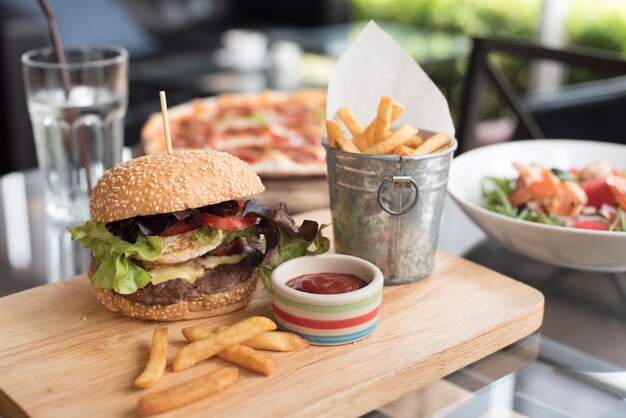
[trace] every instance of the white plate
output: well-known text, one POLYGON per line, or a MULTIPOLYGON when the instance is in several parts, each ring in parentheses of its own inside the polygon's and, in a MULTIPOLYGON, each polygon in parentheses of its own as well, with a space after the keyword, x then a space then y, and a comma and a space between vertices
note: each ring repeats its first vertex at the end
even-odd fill
POLYGON ((523 163, 539 163, 551 168, 567 169, 573 167, 580 168, 596 160, 605 159, 612 163, 621 170, 626 169, 626 145, 590 141, 568 140, 530 140, 510 142, 483 147, 465 153, 453 160, 448 185, 448 192, 465 213, 488 235, 503 246, 513 251, 537 260, 557 265, 576 269, 609 272, 626 272, 626 232, 615 232, 586 230, 546 225, 507 217, 488 210, 483 207, 479 183, 484 176, 506 177, 515 177, 517 173, 512 164, 513 160, 523 163))

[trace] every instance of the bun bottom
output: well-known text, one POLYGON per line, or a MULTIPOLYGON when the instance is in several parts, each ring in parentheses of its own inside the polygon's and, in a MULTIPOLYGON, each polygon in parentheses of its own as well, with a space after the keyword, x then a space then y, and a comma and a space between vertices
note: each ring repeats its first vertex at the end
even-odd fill
POLYGON ((90 279, 93 292, 100 303, 110 311, 122 313, 124 315, 145 320, 166 321, 188 320, 223 315, 244 308, 250 301, 257 285, 257 276, 255 275, 243 283, 224 292, 213 294, 207 294, 195 299, 168 305, 147 305, 132 301, 124 296, 111 290, 98 287, 90 279))

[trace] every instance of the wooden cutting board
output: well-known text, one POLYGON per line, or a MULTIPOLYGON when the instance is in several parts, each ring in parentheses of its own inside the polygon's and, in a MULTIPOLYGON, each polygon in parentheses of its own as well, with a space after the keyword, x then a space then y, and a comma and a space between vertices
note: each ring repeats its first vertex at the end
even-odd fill
MULTIPOLYGON (((297 353, 274 353, 275 371, 271 377, 262 377, 242 369, 237 383, 217 395, 158 417, 225 416, 237 417, 332 416, 356 416, 366 413, 419 387, 441 378, 526 336, 539 328, 543 317, 543 295, 535 289, 463 259, 439 252, 435 271, 431 276, 415 283, 385 288, 379 326, 372 335, 356 343, 335 347, 313 347, 297 353)), ((163 324, 130 319, 107 311, 95 300, 85 275, 0 298, 0 412, 6 416, 61 417, 137 417, 136 404, 140 394, 162 390, 225 365, 223 360, 211 359, 182 372, 172 373, 170 364, 163 379, 156 387, 146 390, 135 389, 132 383, 146 362, 153 329, 163 324)), ((205 324, 210 328, 223 324, 230 324, 251 315, 271 315, 268 295, 260 289, 246 309, 223 317, 170 324, 169 365, 184 342, 180 329, 188 325, 205 324)), ((329 217, 327 210, 303 215, 323 221, 329 217)))

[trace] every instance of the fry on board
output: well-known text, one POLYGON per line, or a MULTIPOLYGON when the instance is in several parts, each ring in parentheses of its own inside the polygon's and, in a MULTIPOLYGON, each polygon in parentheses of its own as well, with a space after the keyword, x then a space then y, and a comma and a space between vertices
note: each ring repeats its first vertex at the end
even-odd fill
POLYGON ((268 318, 259 316, 254 316, 245 319, 237 323, 222 330, 217 331, 206 338, 192 343, 182 348, 178 353, 173 364, 173 371, 178 372, 191 367, 200 361, 207 359, 216 354, 228 348, 243 343, 261 332, 271 331, 276 329, 276 324, 268 318))
POLYGON ((142 388, 147 388, 155 385, 162 377, 166 367, 167 357, 168 331, 168 327, 162 327, 154 330, 149 358, 144 370, 134 382, 135 386, 142 388))
MULTIPOLYGON (((230 347, 216 354, 219 357, 232 363, 246 368, 265 376, 269 376, 273 373, 274 367, 273 359, 266 353, 260 352, 244 345, 239 344, 230 347)), ((213 332, 201 327, 195 326, 183 328, 182 331, 184 337, 190 342, 200 341, 213 335, 213 332)), ((215 330, 217 332, 227 327, 222 327, 215 330)))
POLYGON ((297 351, 308 348, 311 345, 309 341, 295 334, 279 331, 272 331, 259 334, 244 343, 245 346, 261 350, 284 352, 290 352, 297 351))
POLYGON ((157 414, 184 406, 207 397, 222 390, 235 383, 238 377, 238 370, 234 367, 225 367, 191 380, 183 384, 158 392, 150 393, 139 398, 138 403, 138 411, 140 416, 148 416, 157 414))

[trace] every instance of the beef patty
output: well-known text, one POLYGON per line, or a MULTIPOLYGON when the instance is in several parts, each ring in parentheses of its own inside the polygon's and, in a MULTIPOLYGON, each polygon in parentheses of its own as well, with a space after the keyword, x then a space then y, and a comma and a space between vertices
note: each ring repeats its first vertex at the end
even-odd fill
POLYGON ((184 280, 179 278, 161 283, 157 285, 150 283, 145 287, 131 294, 125 296, 130 300, 147 305, 167 305, 177 303, 186 300, 193 300, 205 294, 211 294, 224 292, 241 284, 250 279, 255 268, 249 265, 249 259, 245 258, 237 264, 226 264, 220 265, 212 269, 205 270, 204 275, 196 279, 195 283, 191 284, 184 280))

